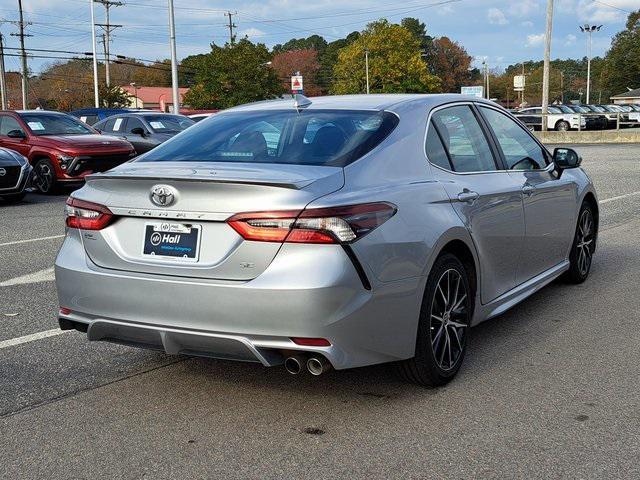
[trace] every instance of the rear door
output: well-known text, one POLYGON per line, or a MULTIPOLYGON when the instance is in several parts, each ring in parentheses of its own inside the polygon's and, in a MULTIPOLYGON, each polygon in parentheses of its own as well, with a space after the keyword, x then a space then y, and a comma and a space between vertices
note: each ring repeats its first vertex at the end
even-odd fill
POLYGON ((493 108, 481 105, 479 109, 489 125, 499 147, 503 161, 509 171, 509 176, 517 181, 524 204, 525 230, 524 247, 519 255, 518 283, 522 283, 563 261, 573 238, 575 208, 577 195, 575 183, 570 179, 570 175, 558 177, 550 164, 549 154, 530 134, 504 113, 493 108))
POLYGON ((153 148, 159 143, 152 138, 150 131, 140 119, 135 117, 126 117, 126 123, 123 127, 123 138, 129 141, 134 147, 137 154, 145 153, 153 148), (132 131, 138 128, 143 129, 144 135, 132 132, 132 131))
POLYGON ((520 187, 517 181, 505 171, 501 170, 488 136, 479 120, 478 113, 471 104, 458 104, 433 111, 428 127, 426 152, 431 163, 438 167, 433 169, 436 176, 446 190, 456 211, 471 233, 481 265, 481 297, 483 304, 491 301, 515 286, 518 260, 522 247, 524 232, 524 218, 520 187))

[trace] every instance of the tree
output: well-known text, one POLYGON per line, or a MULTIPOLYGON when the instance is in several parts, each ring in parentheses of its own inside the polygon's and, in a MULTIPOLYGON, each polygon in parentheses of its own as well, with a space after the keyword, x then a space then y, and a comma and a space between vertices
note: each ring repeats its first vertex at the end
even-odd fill
POLYGON ((303 49, 299 50, 291 50, 276 54, 272 60, 272 67, 281 81, 284 92, 290 89, 290 76, 294 73, 298 71, 303 75, 304 81, 304 91, 306 96, 317 96, 322 94, 322 90, 317 81, 317 76, 320 66, 318 59, 318 52, 313 49, 303 49))
POLYGON ((420 43, 410 31, 399 25, 390 23, 385 19, 369 24, 357 40, 339 51, 338 62, 334 68, 335 80, 331 90, 336 94, 361 93, 366 92, 365 50, 369 50, 369 69, 370 91, 379 93, 432 92, 438 88, 438 79, 429 73, 425 64, 421 58, 420 43))
POLYGON ((273 47, 273 53, 277 54, 289 51, 313 49, 317 51, 319 56, 323 53, 329 43, 321 36, 317 35, 312 35, 306 38, 295 39, 295 38, 288 41, 283 44, 278 44, 273 47))
POLYGON ((401 26, 409 30, 412 34, 420 43, 420 48, 424 56, 428 56, 430 53, 433 46, 434 38, 428 35, 425 23, 420 22, 418 18, 408 17, 401 20, 401 26))
POLYGON ((603 73, 603 80, 606 87, 613 94, 625 93, 629 87, 631 89, 640 88, 640 9, 629 14, 625 29, 614 36, 610 49, 606 55, 606 73, 603 73))
POLYGON ((257 101, 276 97, 283 93, 283 88, 274 70, 266 65, 271 59, 269 52, 264 44, 255 44, 245 38, 233 44, 226 44, 223 48, 212 44, 210 53, 199 57, 196 61, 188 62, 187 66, 195 70, 194 85, 185 96, 185 103, 197 109, 202 108, 217 108, 222 109, 249 102, 257 101))
POLYGON ((448 37, 440 37, 432 41, 432 47, 426 56, 426 60, 430 73, 440 78, 442 91, 450 93, 458 93, 461 86, 467 85, 471 79, 471 74, 470 70, 472 58, 461 45, 456 42, 451 41, 448 37))
POLYGON ((338 61, 338 54, 341 49, 349 45, 358 39, 361 33, 356 31, 351 33, 344 39, 339 39, 329 43, 326 47, 323 52, 319 54, 320 69, 318 75, 318 83, 324 93, 328 93, 333 82, 333 70, 338 61))

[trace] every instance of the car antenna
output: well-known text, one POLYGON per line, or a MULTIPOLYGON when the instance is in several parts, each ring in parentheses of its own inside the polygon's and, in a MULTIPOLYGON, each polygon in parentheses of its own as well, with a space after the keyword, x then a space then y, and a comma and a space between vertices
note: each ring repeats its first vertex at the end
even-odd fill
POLYGON ((305 96, 301 94, 296 93, 293 95, 294 103, 294 108, 299 112, 301 108, 306 107, 312 104, 311 100, 305 96))

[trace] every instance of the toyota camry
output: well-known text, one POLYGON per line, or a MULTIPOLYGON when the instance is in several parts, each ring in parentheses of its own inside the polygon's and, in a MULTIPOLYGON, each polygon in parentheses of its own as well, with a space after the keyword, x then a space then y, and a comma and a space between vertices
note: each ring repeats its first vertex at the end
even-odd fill
POLYGON ((595 191, 574 149, 558 148, 551 153, 516 118, 492 102, 458 95, 359 95, 276 100, 240 106, 208 118, 147 153, 108 172, 88 175, 85 186, 71 195, 66 206, 66 237, 55 263, 61 328, 85 331, 90 341, 110 341, 181 354, 282 365, 292 374, 307 371, 317 376, 331 368, 342 369, 395 361, 406 379, 427 386, 439 386, 452 379, 462 366, 471 326, 499 315, 560 276, 572 283, 582 282, 588 277, 596 244, 599 211, 595 191))

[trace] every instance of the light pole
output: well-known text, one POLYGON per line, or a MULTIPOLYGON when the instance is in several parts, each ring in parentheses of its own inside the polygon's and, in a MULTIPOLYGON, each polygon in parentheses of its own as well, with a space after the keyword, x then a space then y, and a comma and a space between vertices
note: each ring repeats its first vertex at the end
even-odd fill
POLYGON ((365 60, 366 80, 366 94, 370 94, 369 77, 369 65, 368 56, 369 52, 368 49, 365 49, 365 60))
POLYGON ((177 62, 176 45, 175 24, 173 0, 168 0, 169 20, 170 41, 171 61, 171 67, 173 102, 173 113, 178 115, 180 107, 179 102, 180 102, 178 84, 178 75, 177 62))
POLYGON ((139 108, 138 105, 137 88, 137 84, 135 82, 131 82, 130 85, 131 86, 134 88, 135 108, 137 109, 139 108))
POLYGON ((100 107, 99 95, 98 78, 97 54, 96 35, 95 23, 94 8, 94 0, 90 0, 91 16, 91 25, 92 45, 93 63, 94 97, 94 104, 96 108, 100 107))
POLYGON ((553 9, 553 0, 547 0, 546 23, 544 56, 543 71, 542 104, 542 130, 547 131, 548 121, 549 87, 550 81, 550 56, 552 31, 553 9))
POLYGON ((603 25, 598 26, 585 24, 584 26, 579 26, 581 32, 588 34, 587 46, 587 53, 588 65, 587 76, 586 99, 586 104, 590 104, 590 72, 592 49, 592 33, 595 31, 600 31, 603 25))

